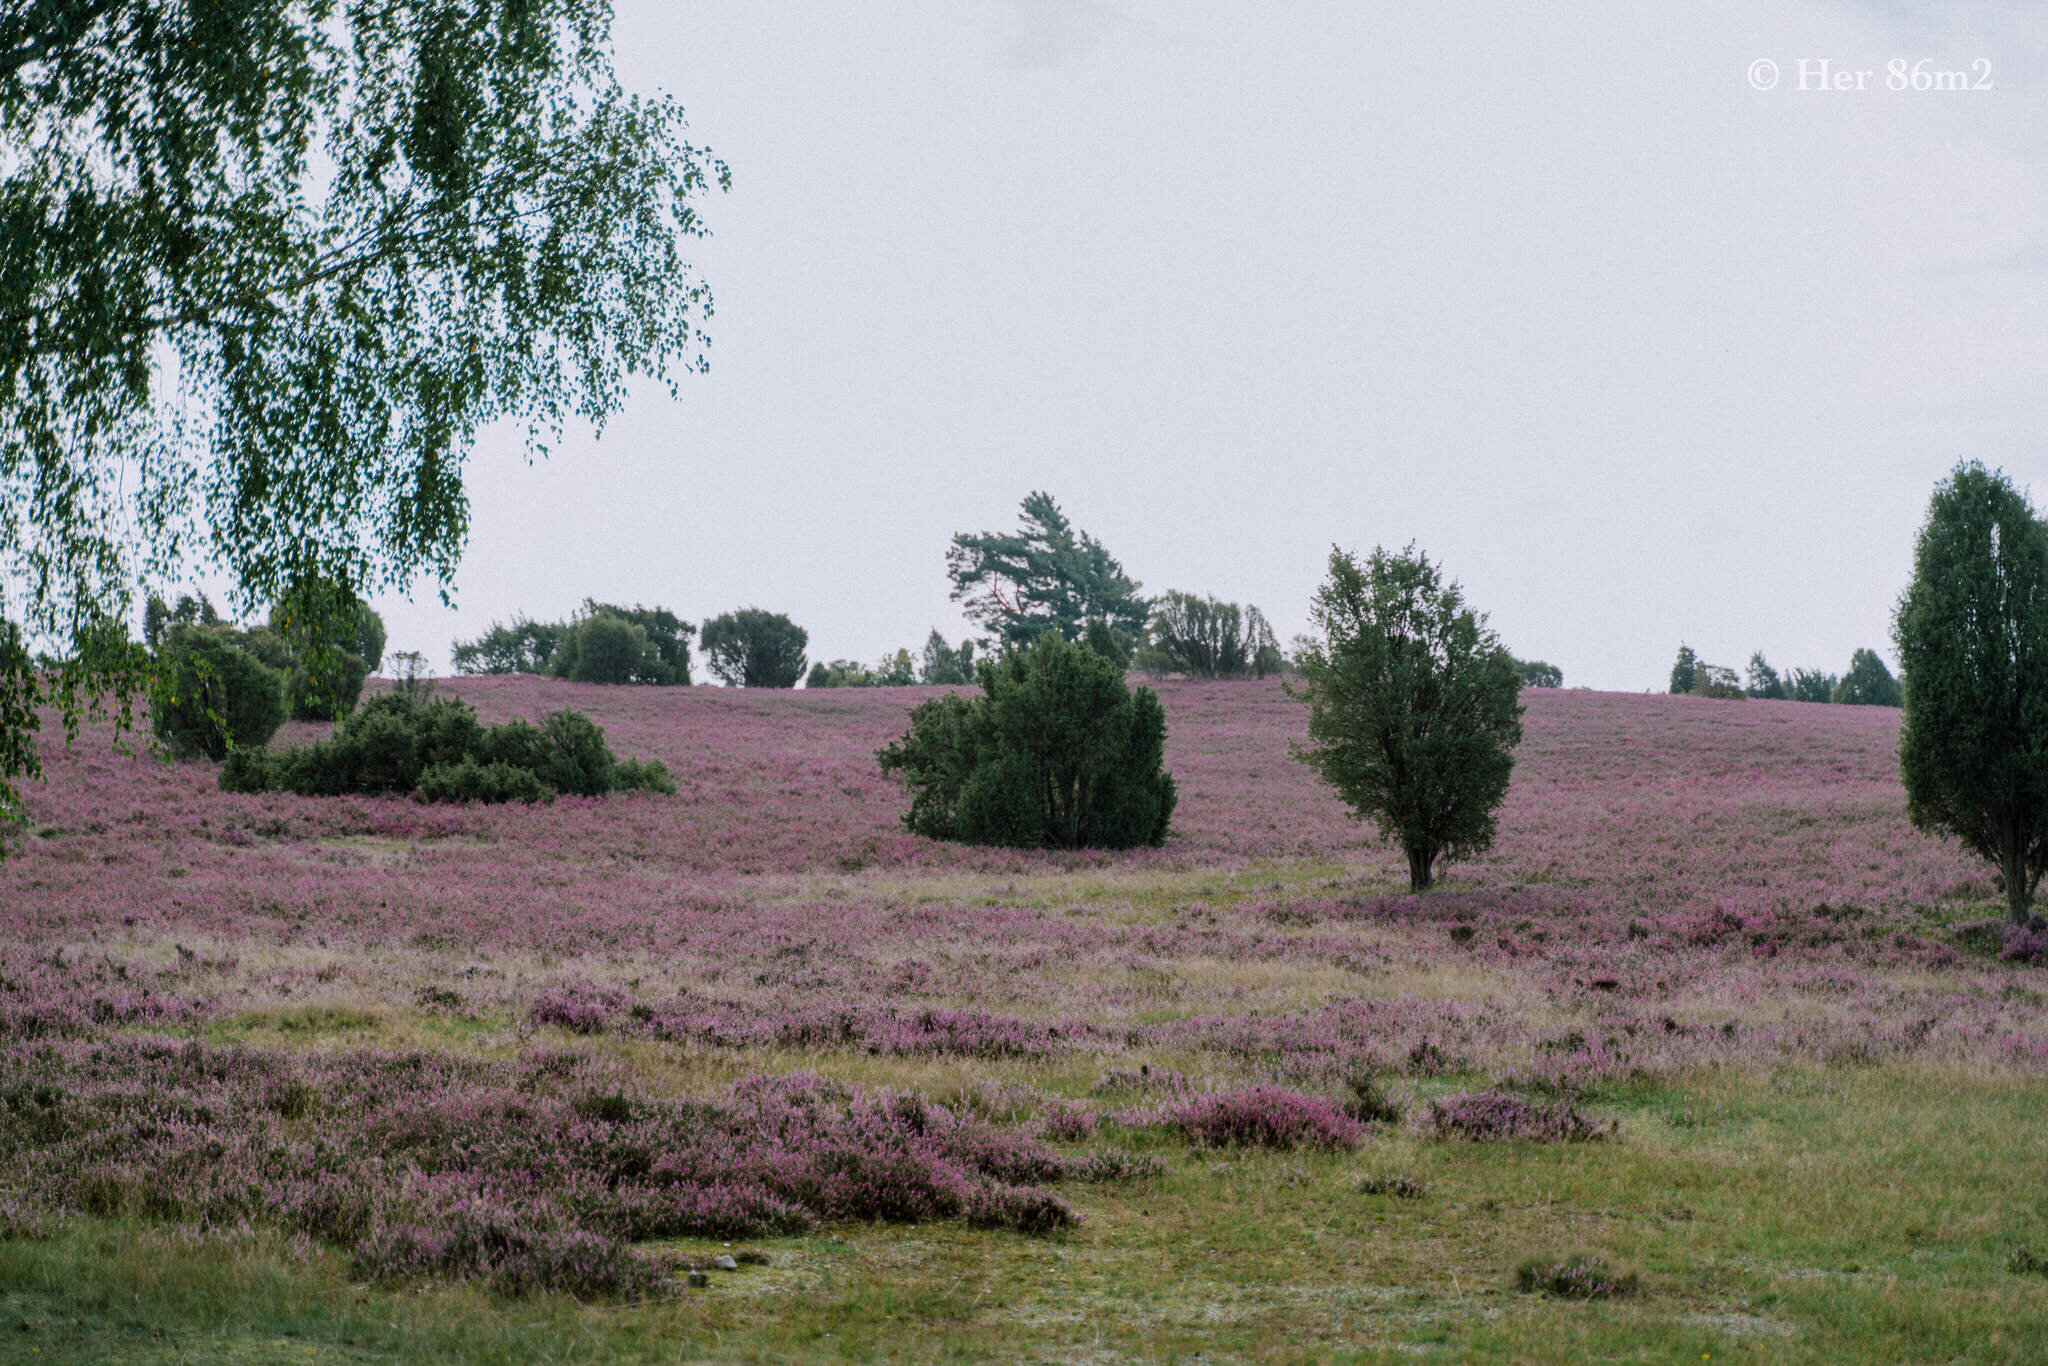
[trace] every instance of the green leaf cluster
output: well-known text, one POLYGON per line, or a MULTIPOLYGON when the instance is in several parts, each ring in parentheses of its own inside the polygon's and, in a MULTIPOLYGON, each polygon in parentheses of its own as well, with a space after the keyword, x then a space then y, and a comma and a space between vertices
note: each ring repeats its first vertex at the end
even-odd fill
POLYGON ((1177 798, 1173 778, 1163 770, 1165 711, 1151 688, 1129 689, 1117 664, 1048 632, 1029 646, 1014 649, 981 667, 982 696, 948 694, 925 701, 912 711, 909 732, 877 753, 884 772, 898 776, 912 796, 905 827, 930 837, 988 845, 1124 848, 1163 842, 1177 798))

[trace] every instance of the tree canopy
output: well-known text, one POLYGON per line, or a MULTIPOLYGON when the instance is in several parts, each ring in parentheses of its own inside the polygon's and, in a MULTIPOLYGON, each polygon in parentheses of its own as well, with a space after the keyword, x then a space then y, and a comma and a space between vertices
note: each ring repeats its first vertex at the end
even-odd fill
POLYGON ((701 369, 711 298, 683 254, 703 231, 695 201, 729 179, 723 164, 684 140, 682 111, 669 97, 626 93, 612 75, 609 0, 540 0, 462 6, 419 0, 225 4, 188 0, 24 0, 0 13, 0 611, 15 648, 0 653, 0 782, 35 770, 34 709, 54 700, 73 721, 83 697, 101 688, 132 690, 143 668, 120 642, 137 589, 196 557, 226 571, 246 612, 326 582, 356 597, 427 574, 447 582, 466 537, 463 458, 482 425, 511 419, 541 453, 573 416, 599 424, 621 405, 629 377, 701 369), (31 666, 28 641, 51 641, 60 655, 49 670, 31 666))
POLYGON ((1973 463, 1960 466, 1936 489, 1916 544, 1913 577, 1898 606, 1893 629, 1904 678, 1900 759, 1910 818, 1917 827, 1948 833, 1999 869, 2012 919, 2023 922, 2048 860, 2048 536, 2034 510, 2004 476, 1973 463))
POLYGON ((1345 551, 1333 550, 1327 576, 1310 609, 1317 636, 1305 642, 1295 662, 1300 681, 1294 691, 1309 704, 1309 745, 1294 745, 1296 756, 1311 765, 1355 811, 1405 850, 1413 889, 1430 887, 1438 860, 1475 854, 1491 844, 1521 735, 1520 674, 1514 661, 1437 565, 1411 546, 1396 555, 1377 548, 1363 567, 1345 551))
POLYGON ((1887 706, 1898 707, 1904 703, 1901 685, 1874 651, 1859 648, 1854 652, 1850 666, 1836 687, 1831 700, 1838 704, 1887 706))
POLYGON ((709 671, 728 686, 780 688, 792 688, 804 677, 808 633, 785 615, 748 607, 705 621, 699 638, 709 671))
POLYGON ((1264 677, 1279 670, 1281 655, 1271 626, 1256 606, 1245 607, 1208 597, 1171 590, 1153 603, 1144 645, 1137 655, 1139 666, 1158 674, 1179 673, 1198 678, 1264 677))
POLYGON ((967 617, 984 627, 997 644, 1024 644, 1050 631, 1071 642, 1081 639, 1090 618, 1098 618, 1125 639, 1136 639, 1145 627, 1151 609, 1139 593, 1141 584, 1129 578, 1103 545, 1086 532, 1077 532, 1050 494, 1034 491, 1023 500, 1018 531, 955 534, 947 558, 953 600, 960 601, 967 617))

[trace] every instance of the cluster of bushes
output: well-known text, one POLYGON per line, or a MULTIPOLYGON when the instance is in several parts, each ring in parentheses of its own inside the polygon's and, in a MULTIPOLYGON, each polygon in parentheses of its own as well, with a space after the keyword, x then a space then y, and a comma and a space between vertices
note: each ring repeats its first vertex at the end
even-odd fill
POLYGON ((1273 631, 1259 608, 1171 590, 1152 602, 1144 637, 1134 656, 1137 666, 1155 675, 1180 674, 1196 678, 1261 678, 1280 672, 1285 663, 1273 631))
POLYGON ((884 771, 898 776, 912 795, 905 827, 924 836, 990 845, 1123 848, 1163 842, 1176 798, 1173 778, 1162 770, 1165 713, 1152 689, 1127 687, 1120 664, 1048 632, 1027 648, 1012 650, 980 669, 981 697, 949 694, 927 700, 912 711, 910 731, 877 754, 884 771))
POLYGON ((1524 687, 1535 688, 1561 688, 1563 684, 1562 670, 1556 666, 1540 660, 1523 660, 1510 656, 1515 668, 1519 673, 1524 687))
POLYGON ((1903 706, 1902 685, 1873 650, 1856 649, 1847 672, 1840 676, 1818 670, 1794 669, 1781 675, 1759 650, 1750 657, 1746 681, 1732 668, 1702 662, 1691 648, 1682 644, 1671 672, 1669 690, 1671 694, 1727 699, 1751 698, 1854 705, 1903 706))
POLYGON ((961 685, 975 681, 974 641, 964 639, 958 647, 951 646, 935 628, 928 637, 920 657, 914 658, 907 649, 899 649, 870 668, 845 659, 814 663, 805 681, 806 688, 855 688, 921 685, 961 685))
POLYGON ((517 720, 487 727, 479 723, 472 708, 458 699, 396 691, 377 695, 343 720, 329 739, 271 754, 263 746, 238 747, 226 755, 219 781, 224 790, 249 793, 280 790, 311 796, 354 794, 412 794, 425 801, 538 802, 563 794, 592 796, 614 791, 642 789, 672 794, 677 789, 661 761, 619 761, 608 748, 602 728, 581 713, 567 709, 548 715, 539 725, 517 720))
POLYGON ((541 674, 583 682, 687 686, 691 681, 690 640, 696 628, 664 608, 624 607, 586 599, 579 613, 569 621, 544 623, 516 617, 509 625, 495 623, 477 640, 453 644, 454 669, 461 674, 541 674))
POLYGON ((273 608, 265 625, 242 628, 225 621, 205 596, 181 596, 174 605, 152 595, 146 606, 143 623, 144 645, 152 656, 151 722, 158 737, 178 756, 222 759, 233 749, 265 745, 285 719, 322 720, 344 715, 357 704, 366 678, 382 661, 386 638, 384 623, 374 610, 330 586, 299 605, 273 608))

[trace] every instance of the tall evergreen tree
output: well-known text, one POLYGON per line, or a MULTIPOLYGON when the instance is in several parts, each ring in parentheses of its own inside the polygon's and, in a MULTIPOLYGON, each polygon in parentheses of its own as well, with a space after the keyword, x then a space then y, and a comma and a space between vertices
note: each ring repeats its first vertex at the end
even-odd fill
POLYGON ((1675 695, 1691 694, 1697 681, 1698 663, 1696 653, 1688 646, 1681 643, 1670 675, 1669 692, 1675 695))
POLYGON ((1893 629, 1904 678, 1900 760, 1910 819, 1921 828, 1951 834, 1998 869, 2012 920, 2024 923, 2048 859, 2048 534, 2025 497, 2001 474, 1967 462, 1936 488, 1916 545, 1913 578, 1898 606, 1893 629))
POLYGON ((1049 493, 1033 492, 1023 500, 1018 531, 956 534, 947 555, 952 598, 1000 644, 1024 644, 1049 631, 1070 642, 1081 639, 1090 618, 1099 618, 1123 637, 1135 640, 1145 627, 1150 608, 1139 594, 1140 584, 1129 578, 1103 545, 1086 532, 1077 532, 1049 493))

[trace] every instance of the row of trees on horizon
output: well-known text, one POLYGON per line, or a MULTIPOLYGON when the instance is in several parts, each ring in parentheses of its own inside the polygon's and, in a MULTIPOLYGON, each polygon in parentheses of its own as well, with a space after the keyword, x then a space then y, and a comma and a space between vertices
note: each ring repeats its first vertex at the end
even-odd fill
MULTIPOLYGON (((692 682, 691 637, 696 634, 708 673, 728 686, 846 688, 975 683, 978 663, 1049 634, 1087 647, 1124 668, 1204 679, 1264 678, 1294 667, 1260 608, 1176 589, 1149 598, 1097 538, 1073 526, 1051 495, 1037 490, 1024 498, 1016 531, 956 534, 946 556, 952 597, 984 634, 953 644, 934 628, 919 650, 897 649, 870 666, 852 659, 806 660, 809 633, 786 615, 751 607, 710 619, 699 630, 665 608, 626 607, 588 600, 570 621, 537 622, 521 616, 453 646, 453 665, 459 674, 533 674, 616 684, 688 685, 692 682)), ((1545 661, 1514 661, 1526 687, 1561 687, 1563 671, 1545 661)))

